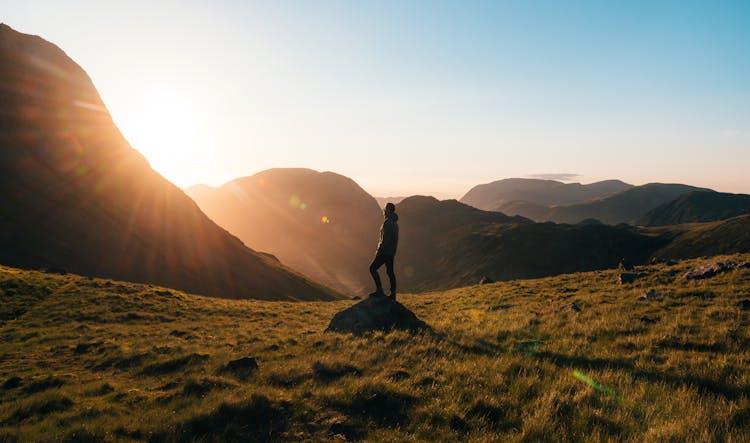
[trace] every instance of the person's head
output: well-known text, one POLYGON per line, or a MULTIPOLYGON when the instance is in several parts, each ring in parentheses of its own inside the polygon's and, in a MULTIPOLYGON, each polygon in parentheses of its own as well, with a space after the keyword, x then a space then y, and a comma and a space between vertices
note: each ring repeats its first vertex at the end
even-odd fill
POLYGON ((389 202, 389 203, 386 204, 384 210, 384 215, 388 216, 389 215, 395 213, 395 206, 394 204, 389 202))

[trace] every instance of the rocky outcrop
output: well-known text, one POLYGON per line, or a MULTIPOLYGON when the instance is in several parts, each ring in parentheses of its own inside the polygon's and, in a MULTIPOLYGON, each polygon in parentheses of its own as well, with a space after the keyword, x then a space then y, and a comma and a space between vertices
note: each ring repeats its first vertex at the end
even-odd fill
POLYGON ((720 273, 736 269, 750 267, 750 262, 738 262, 729 260, 731 261, 718 261, 704 264, 685 273, 684 278, 688 280, 694 280, 710 278, 720 273))
POLYGON ((330 332, 351 333, 355 335, 361 335, 376 331, 386 331, 396 329, 414 331, 426 330, 430 328, 412 312, 401 304, 387 297, 370 297, 334 315, 326 331, 330 332))

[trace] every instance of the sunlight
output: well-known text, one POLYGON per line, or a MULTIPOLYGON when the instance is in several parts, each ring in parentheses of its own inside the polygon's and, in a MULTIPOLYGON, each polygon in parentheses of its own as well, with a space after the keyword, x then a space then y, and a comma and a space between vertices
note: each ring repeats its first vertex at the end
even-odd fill
POLYGON ((191 103, 187 98, 164 90, 160 90, 137 97, 132 97, 126 109, 112 112, 115 122, 133 147, 145 156, 154 169, 178 186, 193 183, 200 172, 197 160, 200 149, 207 147, 201 146, 206 124, 200 116, 195 104, 191 103))

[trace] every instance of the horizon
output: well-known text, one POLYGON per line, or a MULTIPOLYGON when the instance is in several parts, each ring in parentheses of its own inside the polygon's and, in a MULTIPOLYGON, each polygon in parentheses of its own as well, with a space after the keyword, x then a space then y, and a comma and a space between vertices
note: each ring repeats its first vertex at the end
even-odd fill
POLYGON ((571 8, 551 2, 455 5, 450 3, 261 3, 179 3, 103 5, 87 1, 65 2, 38 1, 6 6, 3 21, 21 32, 38 35, 62 48, 90 75, 116 123, 133 147, 145 156, 155 170, 183 189, 199 183, 215 186, 274 167, 302 167, 345 174, 375 197, 423 195, 457 199, 475 185, 512 177, 560 176, 581 184, 614 178, 636 185, 652 182, 683 183, 723 192, 750 193, 750 182, 744 177, 750 158, 750 35, 746 26, 750 5, 735 1, 708 5, 692 2, 605 4, 584 1, 571 8))

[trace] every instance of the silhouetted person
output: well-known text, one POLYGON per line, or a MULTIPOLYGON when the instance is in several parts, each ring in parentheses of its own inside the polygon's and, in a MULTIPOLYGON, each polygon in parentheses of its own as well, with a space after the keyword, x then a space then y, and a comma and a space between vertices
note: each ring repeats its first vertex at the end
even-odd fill
POLYGON ((394 265, 394 258, 397 249, 399 229, 398 224, 398 216, 395 212, 395 205, 392 203, 387 203, 384 210, 384 221, 380 231, 380 238, 375 257, 371 264, 369 269, 376 285, 376 291, 369 295, 375 297, 384 296, 381 280, 377 270, 385 263, 386 269, 390 284, 390 296, 394 301, 396 298, 396 280, 393 267, 394 265))

